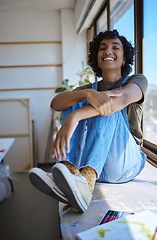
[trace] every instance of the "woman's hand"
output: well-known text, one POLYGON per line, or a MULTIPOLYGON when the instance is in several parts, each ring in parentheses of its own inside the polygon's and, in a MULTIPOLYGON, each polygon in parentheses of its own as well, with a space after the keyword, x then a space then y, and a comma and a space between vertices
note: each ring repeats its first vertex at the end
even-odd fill
POLYGON ((65 146, 68 153, 70 152, 70 140, 79 122, 76 118, 74 113, 71 113, 66 119, 58 132, 54 141, 52 145, 52 156, 54 159, 56 153, 59 161, 60 159, 61 161, 61 156, 62 154, 64 160, 66 157, 65 148, 65 146))
POLYGON ((108 116, 115 112, 115 108, 113 98, 116 97, 120 97, 122 94, 120 90, 110 91, 101 91, 99 92, 92 89, 91 88, 88 92, 87 97, 87 101, 99 112, 101 116, 108 116))

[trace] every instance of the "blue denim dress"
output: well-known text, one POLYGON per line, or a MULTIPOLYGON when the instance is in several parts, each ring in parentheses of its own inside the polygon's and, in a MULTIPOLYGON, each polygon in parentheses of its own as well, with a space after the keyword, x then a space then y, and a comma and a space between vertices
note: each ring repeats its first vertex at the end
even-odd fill
MULTIPOLYGON (((70 141, 70 153, 66 153, 66 159, 63 161, 68 161, 75 165, 79 169, 88 166, 92 168, 96 171, 98 176, 97 181, 102 182, 117 183, 121 183, 126 182, 131 180, 139 174, 144 167, 146 160, 146 156, 141 150, 140 146, 137 144, 130 131, 127 114, 126 107, 120 111, 116 112, 109 116, 97 116, 80 121, 70 141)), ((62 112, 62 123, 71 112, 88 104, 87 100, 74 105, 66 110, 62 112)), ((97 86, 98 82, 94 82, 92 85, 93 89, 97 90, 97 86)), ((127 81, 127 77, 123 82, 127 81)))

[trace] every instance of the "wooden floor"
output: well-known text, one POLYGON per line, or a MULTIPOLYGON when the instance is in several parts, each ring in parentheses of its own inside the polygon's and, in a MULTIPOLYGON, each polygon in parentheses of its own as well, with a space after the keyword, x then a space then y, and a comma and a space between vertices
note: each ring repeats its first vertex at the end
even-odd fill
POLYGON ((16 178, 13 182, 14 188, 14 192, 11 197, 7 199, 0 203, 0 239, 3 240, 60 240, 59 224, 58 203, 59 202, 40 192, 33 187, 29 181, 27 173, 19 173, 21 174, 16 174, 16 178))

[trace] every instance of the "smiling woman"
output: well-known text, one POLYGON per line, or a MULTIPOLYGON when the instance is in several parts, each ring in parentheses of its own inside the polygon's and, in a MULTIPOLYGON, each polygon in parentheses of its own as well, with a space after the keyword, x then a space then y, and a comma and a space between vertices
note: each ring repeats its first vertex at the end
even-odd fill
POLYGON ((63 201, 63 195, 71 206, 80 211, 84 212, 88 209, 91 199, 96 180, 100 182, 121 183, 129 181, 139 174, 144 167, 146 159, 145 155, 141 150, 140 146, 142 143, 143 137, 141 127, 142 111, 144 98, 147 86, 147 79, 142 75, 126 76, 130 73, 135 53, 135 50, 125 37, 120 36, 118 32, 115 30, 103 32, 97 35, 90 44, 89 53, 89 64, 97 75, 102 77, 102 80, 77 88, 73 91, 68 91, 60 93, 52 99, 51 106, 54 110, 58 110, 62 111, 62 125, 56 136, 52 146, 52 157, 57 156, 58 163, 54 165, 52 169, 53 179, 48 181, 49 176, 43 178, 42 175, 37 173, 36 169, 31 169, 31 181, 39 190, 42 189, 41 185, 36 185, 35 178, 41 178, 40 182, 52 190, 57 187, 61 190, 59 196, 60 201, 63 201))

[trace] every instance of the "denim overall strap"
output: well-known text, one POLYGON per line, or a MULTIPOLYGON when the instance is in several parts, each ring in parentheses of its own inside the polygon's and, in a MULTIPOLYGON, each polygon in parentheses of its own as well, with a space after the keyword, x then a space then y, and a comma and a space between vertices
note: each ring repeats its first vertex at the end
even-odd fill
POLYGON ((129 78, 131 76, 127 76, 123 81, 122 84, 125 84, 129 78))
MULTIPOLYGON (((127 109, 125 108, 121 110, 121 112, 123 116, 127 126, 130 131, 129 121, 128 120, 127 109)), ((123 80, 122 84, 124 84, 125 85, 130 76, 128 76, 123 80)))
POLYGON ((97 90, 98 82, 93 82, 92 87, 92 89, 97 90))

